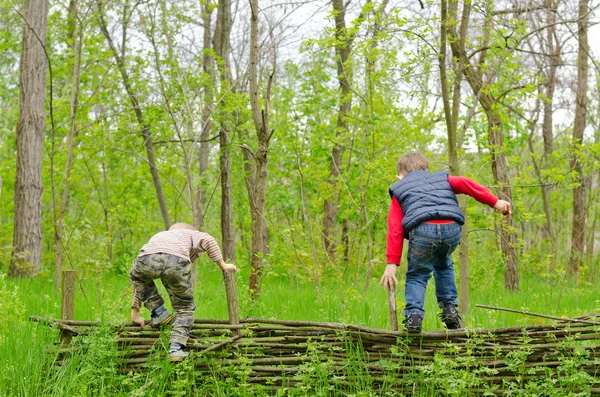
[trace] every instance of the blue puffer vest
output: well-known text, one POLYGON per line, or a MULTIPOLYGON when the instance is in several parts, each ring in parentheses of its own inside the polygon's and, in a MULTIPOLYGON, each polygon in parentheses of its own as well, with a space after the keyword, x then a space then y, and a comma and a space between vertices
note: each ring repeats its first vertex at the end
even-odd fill
POLYGON ((458 204, 456 196, 451 187, 448 181, 448 173, 444 171, 431 173, 427 171, 414 171, 409 173, 401 180, 390 187, 389 192, 391 197, 396 197, 401 206, 404 216, 402 224, 407 233, 421 223, 430 220, 452 220, 462 225, 464 224, 464 216, 458 204))

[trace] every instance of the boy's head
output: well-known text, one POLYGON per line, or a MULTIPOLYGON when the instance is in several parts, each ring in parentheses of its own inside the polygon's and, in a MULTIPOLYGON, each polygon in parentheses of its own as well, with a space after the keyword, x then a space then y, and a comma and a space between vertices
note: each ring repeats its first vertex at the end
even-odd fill
POLYGON ((177 223, 176 223, 170 226, 168 230, 184 229, 196 231, 197 230, 194 226, 187 223, 181 222, 177 223))
POLYGON ((430 166, 428 160, 424 154, 416 152, 411 152, 403 155, 400 159, 397 164, 397 172, 399 177, 405 177, 409 172, 420 170, 429 171, 430 166))

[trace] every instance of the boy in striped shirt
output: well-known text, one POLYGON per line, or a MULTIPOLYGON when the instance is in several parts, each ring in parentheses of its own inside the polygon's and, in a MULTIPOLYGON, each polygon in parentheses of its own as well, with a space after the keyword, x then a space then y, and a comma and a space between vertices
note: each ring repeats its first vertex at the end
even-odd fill
POLYGON ((173 323, 170 339, 169 361, 181 361, 188 356, 189 352, 183 350, 189 338, 189 332, 193 324, 195 307, 191 282, 191 265, 201 253, 206 252, 209 256, 222 270, 231 269, 236 269, 235 265, 225 263, 218 245, 213 237, 206 233, 200 232, 191 225, 184 223, 176 223, 166 231, 157 233, 142 247, 129 272, 131 281, 133 285, 133 293, 131 319, 134 323, 144 326, 146 321, 140 316, 140 309, 143 304, 151 313, 150 325, 156 327, 173 323), (175 313, 174 317, 164 306, 164 301, 158 292, 154 280, 160 278, 168 294, 175 313))

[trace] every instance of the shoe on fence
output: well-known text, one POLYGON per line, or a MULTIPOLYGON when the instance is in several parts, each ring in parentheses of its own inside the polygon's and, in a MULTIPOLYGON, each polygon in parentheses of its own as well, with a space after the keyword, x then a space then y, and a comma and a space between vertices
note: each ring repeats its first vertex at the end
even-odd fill
POLYGON ((182 361, 190 355, 190 353, 186 351, 179 349, 180 350, 171 351, 168 356, 168 361, 171 362, 180 362, 182 361))
POLYGON ((461 320, 462 320, 454 304, 448 304, 444 306, 440 315, 441 320, 445 323, 447 329, 454 330, 462 328, 461 320))
POLYGON ((424 314, 418 311, 408 312, 404 321, 405 329, 409 332, 413 332, 418 333, 422 331, 422 325, 424 314))
POLYGON ((151 326, 157 328, 169 325, 172 321, 174 317, 173 316, 169 311, 165 310, 159 315, 151 318, 150 323, 151 326))

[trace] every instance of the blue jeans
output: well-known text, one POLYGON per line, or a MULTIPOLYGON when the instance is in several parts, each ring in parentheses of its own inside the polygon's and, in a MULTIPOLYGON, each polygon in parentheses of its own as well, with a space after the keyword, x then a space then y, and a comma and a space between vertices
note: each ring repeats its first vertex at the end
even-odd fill
POLYGON ((424 303, 426 287, 433 271, 437 300, 440 307, 450 304, 458 305, 455 280, 454 265, 451 255, 460 243, 462 228, 457 222, 442 224, 422 223, 409 232, 408 265, 406 276, 405 293, 406 304, 404 312, 405 316, 412 312, 417 311, 424 314, 424 303))

